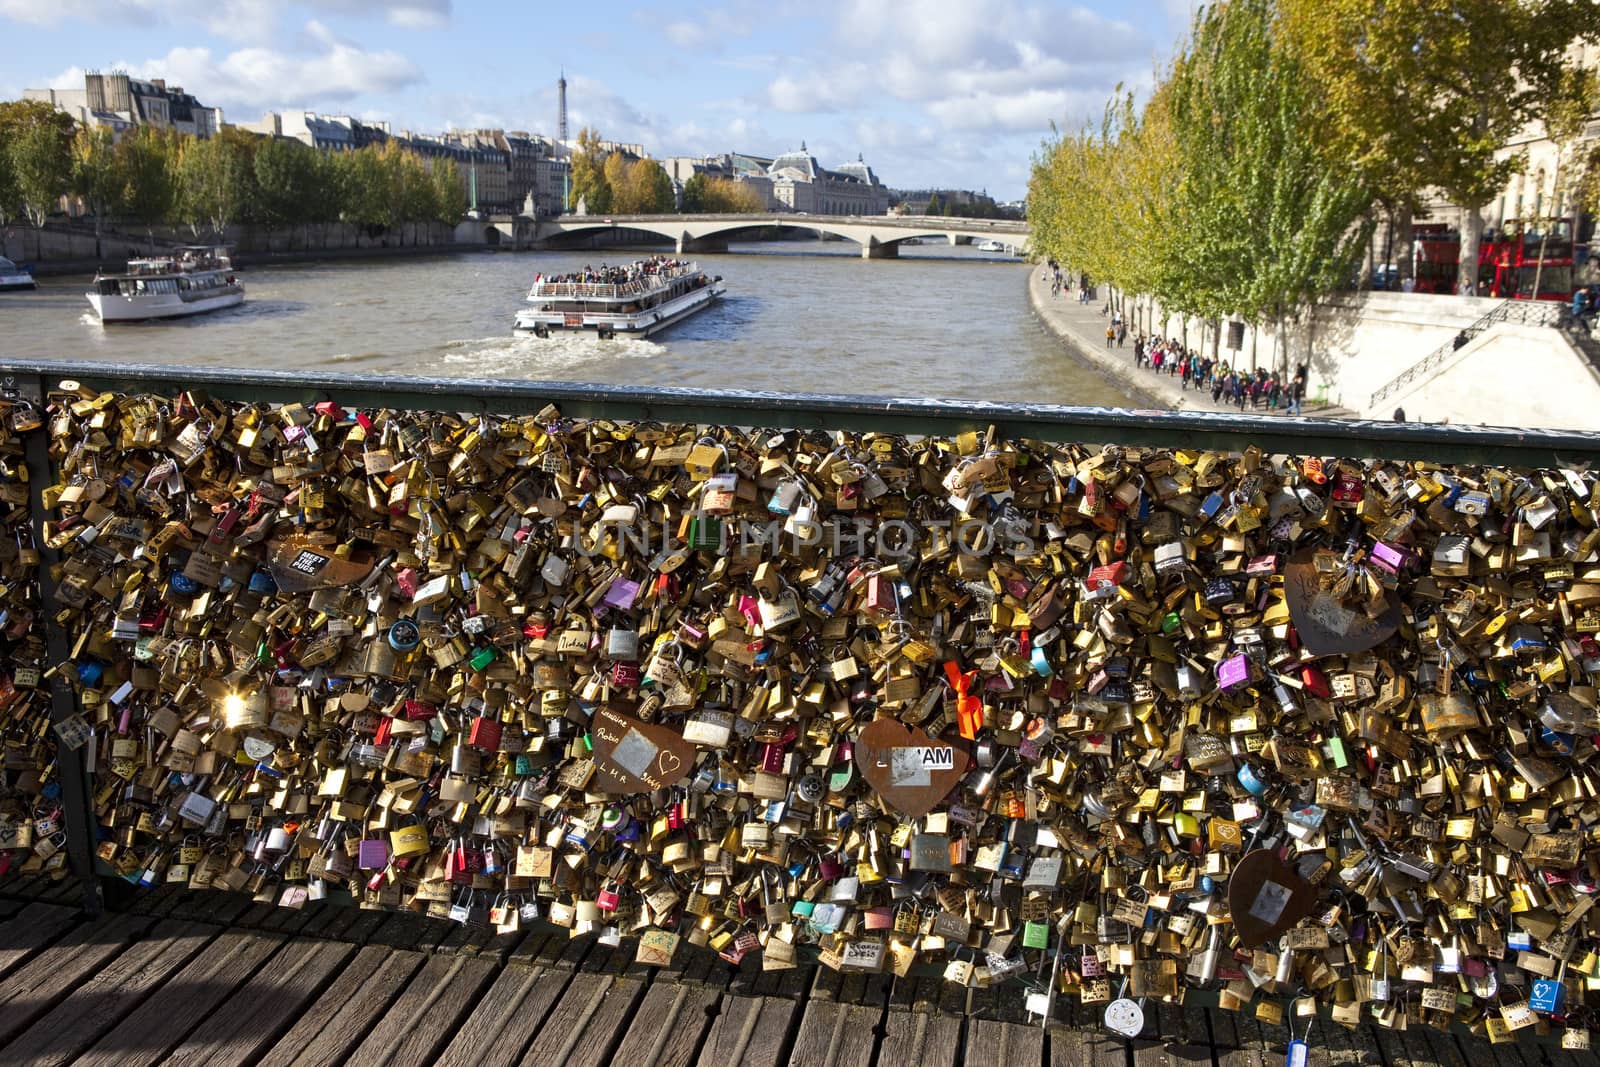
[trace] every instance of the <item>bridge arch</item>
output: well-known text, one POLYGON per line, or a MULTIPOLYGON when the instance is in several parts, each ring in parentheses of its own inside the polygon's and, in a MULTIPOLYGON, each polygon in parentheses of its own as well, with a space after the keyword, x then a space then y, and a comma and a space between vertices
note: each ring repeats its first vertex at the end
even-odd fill
POLYGON ((540 222, 539 243, 556 248, 567 238, 581 238, 603 232, 625 230, 656 237, 673 243, 678 252, 725 251, 729 239, 738 234, 767 229, 797 229, 856 242, 864 258, 897 258, 900 244, 912 238, 996 237, 1001 236, 1027 238, 1026 223, 995 223, 990 221, 910 219, 873 216, 828 216, 776 213, 738 216, 675 215, 671 216, 567 216, 540 222))

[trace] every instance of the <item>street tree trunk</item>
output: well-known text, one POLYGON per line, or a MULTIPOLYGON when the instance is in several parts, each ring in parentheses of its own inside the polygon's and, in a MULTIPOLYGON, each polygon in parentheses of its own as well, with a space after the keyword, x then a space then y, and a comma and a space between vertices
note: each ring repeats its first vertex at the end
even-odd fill
POLYGON ((1458 293, 1473 295, 1477 294, 1479 251, 1484 223, 1478 206, 1464 206, 1461 213, 1459 256, 1457 286, 1458 293))
POLYGON ((1402 204, 1393 212, 1392 221, 1395 237, 1393 254, 1399 277, 1403 280, 1414 276, 1414 226, 1413 213, 1409 204, 1402 204))

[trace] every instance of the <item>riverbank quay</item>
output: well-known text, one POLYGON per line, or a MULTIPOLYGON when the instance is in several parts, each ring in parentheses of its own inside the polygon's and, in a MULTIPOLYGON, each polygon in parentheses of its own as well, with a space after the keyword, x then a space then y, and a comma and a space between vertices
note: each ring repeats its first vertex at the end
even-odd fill
MULTIPOLYGON (((1109 314, 1102 312, 1103 300, 1079 304, 1076 292, 1065 289, 1053 296, 1050 282, 1041 264, 1028 265, 1027 290, 1034 313, 1050 332, 1060 338, 1074 355, 1092 365, 1127 390, 1155 404, 1175 410, 1226 413, 1239 413, 1237 405, 1212 401, 1209 389, 1183 388, 1181 377, 1156 371, 1135 364, 1133 329, 1122 346, 1106 347, 1105 330, 1110 321, 1109 314)), ((1325 418, 1350 417, 1354 414, 1345 408, 1326 404, 1319 406, 1310 397, 1303 405, 1302 415, 1325 418)), ((1249 414, 1290 418, 1285 407, 1270 411, 1264 406, 1248 410, 1249 414)))

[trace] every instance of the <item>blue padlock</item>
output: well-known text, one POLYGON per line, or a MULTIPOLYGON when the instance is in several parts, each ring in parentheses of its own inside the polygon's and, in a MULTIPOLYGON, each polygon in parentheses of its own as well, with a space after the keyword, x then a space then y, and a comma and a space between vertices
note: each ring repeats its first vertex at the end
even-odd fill
POLYGON ((1564 998, 1564 984, 1552 979, 1534 980, 1528 999, 1528 1005, 1533 1011, 1546 1014, 1556 1014, 1560 1013, 1564 998))
POLYGON ((1053 669, 1047 658, 1043 646, 1035 645, 1031 648, 1030 659, 1034 672, 1041 677, 1052 677, 1053 669))
POLYGON ((174 594, 186 596, 197 594, 200 589, 199 583, 179 572, 173 572, 170 578, 169 587, 174 594))
POLYGON ((103 676, 104 670, 103 665, 90 661, 78 665, 76 674, 83 685, 90 687, 96 686, 103 676))
POLYGON ((1239 767, 1236 777, 1242 787, 1252 795, 1259 797, 1265 793, 1267 786, 1254 772, 1248 764, 1244 764, 1239 767))

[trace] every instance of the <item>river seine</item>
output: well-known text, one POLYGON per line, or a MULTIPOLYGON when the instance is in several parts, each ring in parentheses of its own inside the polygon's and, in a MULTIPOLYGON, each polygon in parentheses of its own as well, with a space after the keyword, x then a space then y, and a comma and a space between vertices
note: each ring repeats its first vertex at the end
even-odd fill
POLYGON ((614 249, 579 252, 478 253, 409 259, 378 259, 261 266, 242 272, 248 300, 242 307, 187 320, 101 327, 83 299, 89 278, 45 277, 36 292, 0 294, 0 357, 141 362, 348 373, 555 379, 636 385, 969 398, 1103 405, 1128 404, 1126 393, 1069 354, 1032 314, 1025 291, 1025 266, 968 248, 930 245, 905 248, 899 261, 862 261, 855 245, 836 241, 736 245, 733 254, 696 256, 708 273, 723 275, 729 296, 721 304, 649 340, 512 337, 511 323, 536 272, 555 273, 644 254, 614 249))

